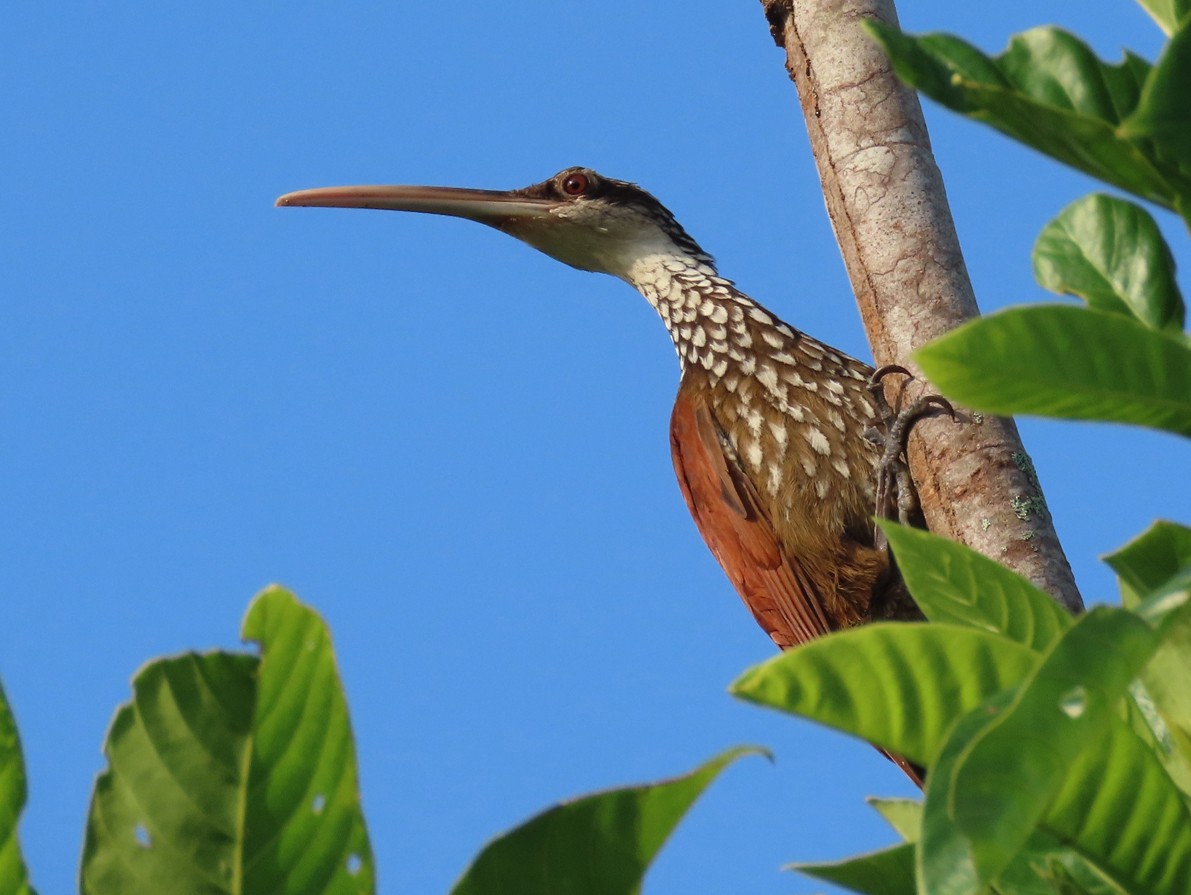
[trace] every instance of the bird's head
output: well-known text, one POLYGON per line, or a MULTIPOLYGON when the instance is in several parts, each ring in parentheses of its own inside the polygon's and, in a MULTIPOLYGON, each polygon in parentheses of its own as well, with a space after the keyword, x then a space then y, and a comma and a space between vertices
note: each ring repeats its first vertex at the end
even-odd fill
POLYGON ((302 190, 279 197, 277 206, 351 207, 419 212, 460 217, 492 226, 525 242, 557 260, 580 269, 607 273, 631 280, 634 263, 651 256, 679 256, 712 268, 713 261, 693 240, 659 201, 637 185, 604 177, 589 169, 573 166, 538 184, 517 190, 501 191, 419 186, 353 186, 302 190))

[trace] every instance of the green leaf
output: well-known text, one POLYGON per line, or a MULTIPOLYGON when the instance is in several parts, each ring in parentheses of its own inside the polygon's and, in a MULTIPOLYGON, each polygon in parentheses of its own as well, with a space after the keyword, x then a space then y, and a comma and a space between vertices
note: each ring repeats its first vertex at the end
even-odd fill
POLYGON ((1075 168, 1151 201, 1173 208, 1179 191, 1170 179, 1177 174, 1159 158, 1151 144, 1126 141, 1116 132, 1121 122, 1136 109, 1151 66, 1131 53, 1118 66, 1101 62, 1082 40, 1054 27, 1036 28, 1013 37, 1007 50, 993 59, 963 40, 942 33, 913 37, 871 20, 864 26, 886 51, 899 78, 949 108, 990 125, 1012 137, 1075 168))
POLYGON ((27 798, 25 770, 17 726, 2 685, 0 685, 0 895, 34 895, 20 849, 17 833, 20 816, 27 798))
POLYGON ((997 881, 996 890, 1007 895, 1053 895, 1057 892, 1071 895, 1131 895, 1112 881, 1110 874, 1088 857, 1056 840, 1052 835, 1040 830, 1031 836, 1022 850, 997 881))
POLYGON ((260 644, 262 654, 244 813, 244 892, 330 893, 348 895, 374 892, 373 858, 361 808, 356 760, 349 715, 328 630, 323 620, 286 590, 275 586, 264 591, 249 608, 241 635, 260 644))
POLYGON ((980 410, 1000 414, 1022 413, 1071 419, 1091 419, 1135 424, 1191 436, 1191 348, 1187 343, 1122 316, 1080 307, 1050 305, 1009 309, 962 325, 918 350, 914 355, 927 375, 949 398, 980 410))
POLYGON ((1191 607, 1191 561, 1173 574, 1168 581, 1159 584, 1136 612, 1152 624, 1157 623, 1161 642, 1154 656, 1141 673, 1143 692, 1135 698, 1154 735, 1159 756, 1172 778, 1183 791, 1191 796, 1191 685, 1191 607))
POLYGON ((1158 638, 1152 629, 1129 611, 1100 606, 1078 619, 994 719, 968 740, 964 752, 948 771, 955 836, 964 839, 968 856, 980 885, 992 884, 1021 850, 1067 780, 1067 772, 1085 750, 1100 740, 1107 728, 1118 721, 1115 710, 1130 683, 1156 649, 1158 638))
POLYGON ((1121 124, 1120 133, 1145 148, 1146 154, 1160 166, 1175 189, 1175 207, 1191 225, 1191 101, 1191 94, 1186 87, 1191 81, 1191 17, 1185 17, 1174 33, 1145 84, 1136 110, 1121 124))
POLYGON ((999 633, 1035 651, 1045 650, 1072 624, 1072 617, 1043 591, 999 564, 964 546, 928 532, 878 520, 878 524, 887 536, 904 579, 917 604, 930 621, 956 624, 999 633))
POLYGON ((117 710, 104 747, 110 766, 97 780, 90 809, 83 856, 82 891, 91 895, 262 893, 354 895, 373 891, 372 859, 359 806, 354 753, 346 709, 326 628, 318 616, 280 588, 270 588, 254 599, 244 623, 244 634, 261 642, 262 657, 224 652, 185 655, 154 661, 135 675, 132 701, 117 710))
POLYGON ((753 748, 737 748, 725 752, 686 775, 661 782, 613 790, 585 796, 550 809, 486 845, 452 890, 452 895, 537 895, 590 895, 634 895, 639 892, 643 876, 662 845, 696 799, 727 765, 742 755, 761 751, 753 748))
POLYGON ((1172 522, 1160 520, 1140 535, 1116 551, 1105 556, 1104 560, 1118 576, 1124 604, 1131 609, 1139 604, 1142 599, 1167 583, 1185 566, 1191 562, 1191 528, 1172 522))
POLYGON ((1191 9, 1191 0, 1137 0, 1140 4, 1154 19, 1168 36, 1172 34, 1181 20, 1191 9))
MULTIPOLYGON (((1064 844, 1075 854, 1083 857, 1087 880, 1100 876, 1119 881, 1125 892, 1183 893, 1191 890, 1191 814, 1150 750, 1119 719, 1112 718, 1104 735, 1093 741, 1066 770, 1064 782, 1044 816, 1040 835, 1064 844)), ((984 730, 995 725, 1015 694, 1008 692, 999 694, 961 719, 950 733, 926 781, 926 804, 918 867, 920 893, 983 892, 973 857, 974 843, 961 832, 955 815, 979 813, 981 792, 962 791, 954 785, 957 768, 984 730)), ((1037 836, 1017 855, 1017 860, 1028 860, 1040 848, 1037 836)), ((1005 825, 993 828, 991 835, 1017 839, 1016 832, 1005 825)), ((1025 795, 1026 783, 1015 780, 1009 796, 1025 795)), ((1108 893, 1115 889, 1085 884, 1087 892, 1108 893)), ((1070 855, 1057 854, 1054 863, 1068 866, 1070 855)))
POLYGON ((1092 307, 1109 312, 1129 314, 1153 328, 1181 334, 1184 322, 1184 303, 1174 278, 1175 262, 1153 218, 1139 205, 1102 194, 1091 194, 1071 204, 1043 229, 1033 249, 1033 265, 1036 279, 1045 288, 1058 293, 1079 295, 1092 307))
POLYGON ((972 628, 936 623, 878 623, 829 635, 783 653, 745 672, 731 685, 731 692, 744 699, 808 718, 855 735, 926 766, 930 766, 953 720, 981 703, 992 694, 1018 684, 1040 658, 1033 651, 1006 638, 972 628))
POLYGON ((910 799, 870 798, 865 800, 881 814, 884 819, 889 823, 904 841, 912 843, 919 840, 921 827, 923 806, 922 802, 910 799))
POLYGON ((845 887, 865 895, 915 895, 914 846, 908 843, 837 862, 823 863, 795 864, 791 867, 809 876, 845 887))

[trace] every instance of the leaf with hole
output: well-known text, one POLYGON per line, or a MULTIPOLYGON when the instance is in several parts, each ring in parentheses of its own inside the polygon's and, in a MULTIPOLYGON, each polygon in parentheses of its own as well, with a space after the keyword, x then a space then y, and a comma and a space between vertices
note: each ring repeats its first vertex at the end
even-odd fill
POLYGON ((354 749, 346 707, 327 630, 319 617, 281 588, 270 588, 253 600, 244 623, 244 636, 260 643, 262 657, 221 651, 155 660, 134 677, 132 701, 117 710, 104 747, 109 765, 96 782, 87 825, 81 880, 85 895, 159 895, 285 893, 289 895, 361 895, 374 891, 372 859, 359 802, 354 749))
POLYGON ((982 886, 994 882, 1020 851, 1066 781, 1067 768, 1075 764, 1083 750, 1096 741, 1117 718, 1114 712, 1129 684, 1156 649, 1158 638, 1152 629, 1129 611, 1098 606, 1076 621, 998 714, 966 743, 965 751, 948 773, 954 800, 950 815, 956 834, 967 842, 971 863, 982 886))

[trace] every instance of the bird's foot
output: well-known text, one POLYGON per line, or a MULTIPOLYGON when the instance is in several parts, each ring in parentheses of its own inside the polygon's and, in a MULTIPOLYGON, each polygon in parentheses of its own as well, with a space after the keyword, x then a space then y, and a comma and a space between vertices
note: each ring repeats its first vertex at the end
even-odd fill
MULTIPOLYGON (((886 365, 874 371, 868 385, 878 399, 883 399, 882 378, 895 372, 907 377, 896 391, 892 406, 879 427, 868 430, 866 437, 875 444, 883 448, 877 471, 875 511, 879 518, 896 519, 903 524, 914 524, 919 514, 918 500, 905 458, 907 441, 914 424, 921 418, 945 412, 954 420, 956 416, 953 406, 940 395, 925 395, 905 404, 907 386, 914 378, 908 370, 899 365, 886 365)), ((878 529, 875 534, 876 544, 883 549, 886 545, 883 533, 878 529)))

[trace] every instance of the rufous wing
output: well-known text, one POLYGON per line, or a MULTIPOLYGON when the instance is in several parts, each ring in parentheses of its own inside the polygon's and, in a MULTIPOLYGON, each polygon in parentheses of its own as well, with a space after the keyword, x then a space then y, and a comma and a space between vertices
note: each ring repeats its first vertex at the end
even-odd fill
POLYGON ((821 596, 796 557, 787 555, 781 546, 754 487, 700 390, 680 388, 671 421, 671 445, 673 462, 683 496, 703 538, 760 625, 780 648, 791 648, 830 631, 821 596))

